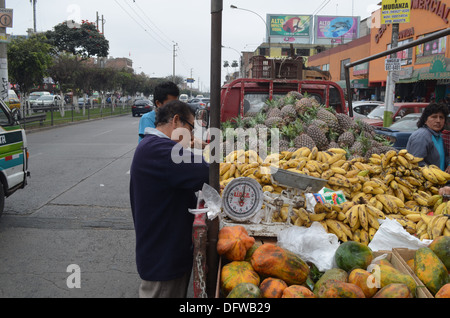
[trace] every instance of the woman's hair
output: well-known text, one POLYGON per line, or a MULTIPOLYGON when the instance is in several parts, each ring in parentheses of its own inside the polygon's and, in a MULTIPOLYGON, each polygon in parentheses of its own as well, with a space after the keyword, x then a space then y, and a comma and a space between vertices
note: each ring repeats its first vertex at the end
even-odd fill
POLYGON ((163 125, 167 123, 177 114, 183 122, 188 120, 191 116, 195 116, 195 112, 185 103, 181 101, 177 100, 172 100, 163 106, 157 109, 156 112, 155 126, 163 125))
POLYGON ((434 103, 431 103, 427 106, 426 106, 422 114, 417 123, 417 127, 419 128, 424 127, 427 120, 429 116, 430 116, 437 113, 442 113, 444 116, 446 122, 448 117, 449 113, 448 107, 446 105, 434 103))

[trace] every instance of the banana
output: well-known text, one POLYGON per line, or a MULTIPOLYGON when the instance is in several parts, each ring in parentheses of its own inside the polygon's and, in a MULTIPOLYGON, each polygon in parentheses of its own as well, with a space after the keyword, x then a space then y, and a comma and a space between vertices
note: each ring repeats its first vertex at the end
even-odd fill
POLYGON ((442 196, 438 194, 439 195, 434 195, 429 198, 427 202, 428 207, 429 206, 434 206, 440 199, 442 202, 443 197, 442 196))
POLYGON ((414 189, 414 186, 411 184, 406 180, 400 177, 395 177, 395 181, 397 181, 397 183, 406 187, 412 190, 414 189))
POLYGON ((447 179, 445 175, 444 174, 445 172, 443 171, 438 167, 434 165, 429 165, 428 167, 433 173, 439 181, 440 182, 446 182, 447 179))
POLYGON ((320 213, 318 214, 314 213, 310 213, 309 216, 309 220, 310 218, 311 222, 319 222, 325 219, 325 218, 327 214, 325 213, 320 213))
POLYGON ((378 219, 371 214, 372 213, 367 213, 367 216, 370 227, 373 228, 378 229, 380 225, 378 219))
POLYGON ((330 169, 336 174, 346 175, 347 171, 339 167, 331 166, 331 168, 330 169))
POLYGON ((398 153, 394 150, 389 150, 391 151, 386 152, 382 158, 381 161, 381 166, 382 168, 386 168, 388 165, 392 157, 393 157, 398 153))
POLYGON ((399 189, 395 189, 397 190, 393 190, 396 197, 403 201, 405 201, 405 197, 403 191, 399 189))
POLYGON ((351 228, 354 228, 359 221, 359 205, 354 205, 354 206, 350 208, 346 215, 347 217, 348 224, 349 224, 351 228))
POLYGON ((355 203, 351 201, 345 201, 345 202, 341 204, 341 209, 344 214, 352 207, 356 204, 355 203))
POLYGON ((368 231, 369 223, 367 216, 367 214, 366 210, 365 205, 359 205, 358 210, 358 215, 360 223, 363 229, 364 229, 367 231, 368 231))
POLYGON ((449 220, 448 219, 446 223, 446 227, 449 231, 450 229, 450 219, 449 220))
POLYGON ((223 163, 221 163, 220 166, 220 176, 222 176, 230 169, 231 165, 231 163, 227 162, 223 163))
POLYGON ((408 182, 413 186, 418 187, 422 186, 422 182, 419 180, 413 177, 409 176, 405 176, 402 178, 408 182))
POLYGON ((409 200, 413 199, 413 193, 411 189, 399 183, 396 184, 398 184, 398 188, 403 192, 405 198, 409 200))
POLYGON ((398 156, 397 157, 397 163, 402 166, 409 169, 411 168, 409 161, 404 157, 400 155, 398 156))
POLYGON ((361 229, 360 232, 361 237, 360 238, 362 244, 367 245, 369 244, 370 240, 369 241, 369 236, 368 231, 364 230, 366 229, 361 229))
POLYGON ((346 151, 344 149, 340 148, 330 148, 326 151, 331 152, 337 154, 346 155, 346 151))
POLYGON ((421 196, 421 195, 417 193, 413 193, 412 196, 413 198, 419 205, 424 206, 428 206, 428 200, 427 200, 421 196))
POLYGON ((421 170, 423 177, 432 183, 434 184, 438 184, 439 182, 439 181, 431 169, 426 166, 423 166, 421 170))
POLYGON ((370 228, 369 229, 369 234, 368 232, 369 236, 369 240, 372 241, 373 238, 377 230, 378 229, 376 229, 372 227, 370 228))
POLYGON ((327 163, 331 166, 338 161, 342 159, 345 159, 345 154, 334 154, 334 156, 333 154, 327 163))
POLYGON ((432 226, 431 232, 432 234, 432 239, 434 239, 440 236, 441 236, 442 233, 445 227, 446 221, 447 223, 448 217, 446 216, 439 216, 432 226))
POLYGON ((357 242, 361 242, 361 233, 360 229, 358 229, 354 232, 353 233, 353 241, 357 242))
POLYGON ((384 182, 385 184, 389 184, 394 180, 395 176, 392 174, 386 174, 384 178, 384 182))
POLYGON ((406 215, 406 218, 416 223, 420 221, 421 219, 422 221, 422 218, 420 214, 416 213, 414 213, 406 215))
POLYGON ((384 210, 388 213, 396 213, 398 208, 396 204, 388 197, 384 194, 378 194, 380 195, 376 195, 377 200, 378 200, 383 204, 384 210))
POLYGON ((331 219, 326 219, 326 221, 325 221, 328 228, 330 230, 342 241, 344 241, 342 242, 348 241, 347 235, 344 231, 343 228, 338 221, 331 219))
POLYGON ((337 161, 332 164, 329 165, 332 167, 339 167, 345 170, 345 173, 343 174, 347 173, 347 170, 344 168, 345 166, 348 170, 348 162, 344 159, 341 159, 337 161), (347 162, 347 165, 344 164, 346 164, 347 162))

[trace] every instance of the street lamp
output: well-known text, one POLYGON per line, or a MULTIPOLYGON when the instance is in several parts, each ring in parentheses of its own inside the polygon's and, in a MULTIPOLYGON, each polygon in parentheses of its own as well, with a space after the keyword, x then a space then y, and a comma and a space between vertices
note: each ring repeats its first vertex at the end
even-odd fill
POLYGON ((238 53, 239 57, 239 61, 240 65, 239 70, 239 77, 241 77, 242 69, 242 58, 241 53, 237 50, 231 47, 223 46, 222 44, 222 48, 225 48, 233 50, 237 53, 238 53))
POLYGON ((269 53, 269 58, 270 56, 271 45, 270 34, 270 30, 268 25, 266 21, 262 16, 257 13, 253 11, 248 9, 240 8, 234 5, 230 5, 230 8, 235 9, 237 9, 250 12, 257 15, 263 22, 265 24, 268 37, 269 53))

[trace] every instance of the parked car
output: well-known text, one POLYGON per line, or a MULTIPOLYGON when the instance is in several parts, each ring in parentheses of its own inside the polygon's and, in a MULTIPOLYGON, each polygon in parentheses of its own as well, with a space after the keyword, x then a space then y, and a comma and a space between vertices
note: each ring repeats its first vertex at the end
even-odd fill
POLYGON ((8 102, 7 104, 11 110, 15 108, 20 108, 20 102, 19 98, 15 92, 14 90, 10 89, 8 91, 8 102))
MULTIPOLYGON (((393 144, 396 149, 405 149, 408 141, 412 133, 418 129, 417 123, 422 114, 420 113, 412 113, 405 116, 394 123, 389 127, 376 127, 375 130, 376 133, 383 136, 393 144)), ((445 143, 448 149, 448 143, 450 140, 450 116, 449 116, 445 125, 443 133, 445 143)))
POLYGON ((197 109, 202 109, 206 108, 207 104, 210 102, 210 98, 194 98, 187 104, 195 111, 199 110, 197 109))
POLYGON ((189 96, 186 94, 182 94, 179 96, 179 100, 183 102, 187 103, 189 99, 189 96))
POLYGON ((354 101, 356 102, 352 102, 353 112, 353 118, 367 118, 367 115, 378 106, 383 105, 384 105, 384 102, 380 101, 354 101))
POLYGON ((141 116, 141 115, 149 112, 152 111, 153 107, 152 108, 153 104, 150 100, 146 99, 137 99, 139 100, 135 100, 134 104, 132 106, 132 115, 134 118, 137 114, 137 116, 141 116))
POLYGON ((37 110, 46 110, 44 111, 51 110, 52 108, 56 109, 58 108, 61 102, 61 97, 58 95, 42 95, 31 103, 30 104, 31 108, 37 110))
POLYGON ((29 100, 31 106, 35 100, 44 95, 52 95, 49 92, 45 91, 40 91, 38 92, 32 92, 29 96, 29 100))
MULTIPOLYGON (((393 115, 392 117, 393 123, 407 115, 413 113, 422 113, 424 108, 430 103, 406 102, 402 102, 400 103, 394 103, 393 115)), ((367 116, 367 118, 361 119, 373 126, 383 127, 383 121, 385 109, 385 105, 379 105, 371 112, 367 116)))
POLYGON ((78 106, 89 105, 90 105, 90 100, 88 97, 85 102, 85 98, 81 97, 82 98, 78 98, 78 106))

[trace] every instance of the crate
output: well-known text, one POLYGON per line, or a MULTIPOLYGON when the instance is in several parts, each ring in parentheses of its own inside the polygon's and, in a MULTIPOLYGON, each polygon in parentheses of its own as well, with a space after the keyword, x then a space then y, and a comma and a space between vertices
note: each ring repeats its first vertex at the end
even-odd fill
POLYGON ((300 57, 296 59, 292 59, 288 58, 284 59, 269 59, 263 56, 254 56, 251 60, 252 70, 252 78, 263 79, 294 79, 301 80, 303 77, 303 59, 300 57))
POLYGON ((413 270, 406 262, 414 258, 416 250, 409 249, 405 248, 393 248, 393 252, 394 256, 398 261, 405 270, 409 275, 413 277, 416 282, 418 287, 420 286, 420 288, 418 288, 418 297, 421 298, 434 298, 434 297, 431 293, 426 287, 423 283, 415 274, 413 270), (421 295, 423 296, 425 297, 421 297, 421 295))

